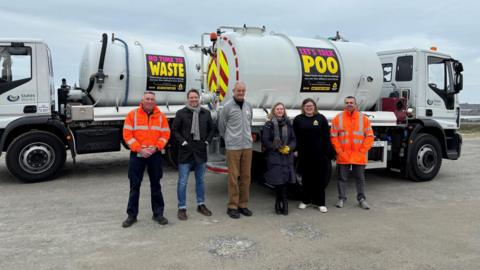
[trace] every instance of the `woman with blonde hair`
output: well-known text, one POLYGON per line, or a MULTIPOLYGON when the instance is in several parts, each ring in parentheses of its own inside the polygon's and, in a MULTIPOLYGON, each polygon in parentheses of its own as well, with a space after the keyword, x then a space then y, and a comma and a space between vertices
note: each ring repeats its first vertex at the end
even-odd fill
POLYGON ((265 175, 266 182, 274 186, 276 191, 275 212, 278 214, 288 215, 287 186, 290 183, 295 183, 295 176, 293 151, 296 146, 296 140, 293 128, 286 114, 285 107, 280 101, 274 105, 263 128, 262 135, 262 144, 266 152, 267 166, 267 171, 265 175))

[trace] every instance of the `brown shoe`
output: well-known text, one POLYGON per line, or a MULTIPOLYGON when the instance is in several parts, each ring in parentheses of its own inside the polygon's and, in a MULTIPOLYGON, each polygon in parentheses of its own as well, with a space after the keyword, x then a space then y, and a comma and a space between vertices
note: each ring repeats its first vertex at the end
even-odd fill
POLYGON ((178 213, 177 215, 179 220, 187 220, 188 218, 186 211, 186 209, 178 209, 178 213))
POLYGON ((198 212, 206 216, 211 216, 212 214, 212 213, 206 206, 202 204, 197 207, 197 212, 198 212))

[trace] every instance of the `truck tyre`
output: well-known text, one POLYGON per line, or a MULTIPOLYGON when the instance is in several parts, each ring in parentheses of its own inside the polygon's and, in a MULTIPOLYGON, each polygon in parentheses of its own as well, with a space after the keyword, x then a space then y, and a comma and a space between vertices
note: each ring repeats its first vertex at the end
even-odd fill
POLYGON ((408 175, 411 180, 419 182, 432 180, 436 176, 440 169, 442 162, 442 156, 440 143, 439 143, 437 138, 432 135, 428 134, 419 134, 417 138, 414 139, 411 150, 409 158, 408 175))
POLYGON ((65 144, 55 135, 51 133, 43 131, 30 131, 14 139, 7 149, 6 162, 7 167, 12 175, 26 182, 32 182, 45 180, 53 178, 62 167, 66 159, 66 151, 65 144))

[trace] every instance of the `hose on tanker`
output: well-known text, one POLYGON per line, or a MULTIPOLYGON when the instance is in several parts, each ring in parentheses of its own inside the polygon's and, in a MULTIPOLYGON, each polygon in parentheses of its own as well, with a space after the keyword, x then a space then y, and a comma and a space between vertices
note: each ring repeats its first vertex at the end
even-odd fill
POLYGON ((89 80, 89 84, 86 90, 84 91, 87 95, 87 97, 91 100, 92 104, 96 103, 94 99, 91 95, 90 93, 92 90, 95 82, 95 78, 97 78, 97 83, 99 84, 99 88, 101 88, 105 78, 103 71, 104 64, 108 37, 106 33, 103 33, 102 38, 102 46, 101 51, 98 68, 98 72, 94 74, 91 75, 89 80))
POLYGON ((114 37, 116 38, 113 38, 114 41, 118 41, 122 43, 125 47, 126 57, 126 81, 125 94, 123 102, 124 107, 126 104, 128 99, 129 89, 129 73, 130 75, 129 66, 129 53, 128 44, 124 41, 121 39, 114 37))
POLYGON ((95 81, 95 77, 92 75, 89 80, 89 84, 86 90, 84 91, 89 99, 91 100, 92 104, 96 103, 95 102, 94 98, 92 97, 90 93, 93 87, 95 81))
POLYGON ((93 87, 94 83, 94 76, 91 76, 89 80, 89 84, 86 90, 84 91, 88 94, 90 93, 93 87))
POLYGON ((102 46, 101 51, 98 68, 98 72, 94 74, 92 74, 90 78, 89 85, 86 90, 85 90, 87 94, 91 94, 90 93, 93 88, 95 78, 97 79, 97 83, 99 88, 101 88, 106 76, 103 72, 103 70, 105 58, 107 43, 107 39, 108 37, 106 33, 103 33, 102 38, 102 46))
POLYGON ((103 33, 102 36, 102 45, 101 52, 98 69, 100 73, 100 69, 103 72, 104 63, 106 51, 107 43, 107 39, 108 37, 106 33, 103 33))

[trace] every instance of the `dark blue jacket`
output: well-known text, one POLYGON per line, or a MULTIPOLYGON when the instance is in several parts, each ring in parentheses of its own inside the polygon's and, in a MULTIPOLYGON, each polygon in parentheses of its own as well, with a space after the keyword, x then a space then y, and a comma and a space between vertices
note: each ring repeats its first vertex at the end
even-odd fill
MULTIPOLYGON (((265 177, 268 184, 275 185, 281 185, 289 183, 295 183, 296 179, 294 164, 294 157, 293 152, 296 146, 296 140, 292 125, 288 122, 287 124, 288 128, 288 138, 286 138, 286 143, 290 148, 290 152, 287 156, 274 149, 272 145, 274 138, 274 125, 271 121, 267 121, 264 126, 262 132, 262 144, 265 151, 267 162, 267 170, 265 177)), ((280 135, 282 134, 280 126, 280 135)), ((281 141, 285 141, 284 137, 281 141)))

